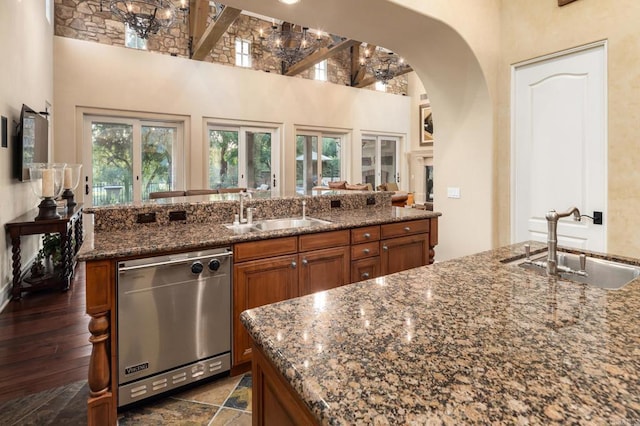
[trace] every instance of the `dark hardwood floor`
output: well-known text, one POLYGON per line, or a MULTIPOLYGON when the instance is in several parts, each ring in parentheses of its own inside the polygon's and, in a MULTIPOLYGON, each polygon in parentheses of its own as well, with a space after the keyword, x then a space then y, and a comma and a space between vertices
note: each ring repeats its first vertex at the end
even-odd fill
POLYGON ((20 301, 11 301, 0 315, 0 402, 20 397, 52 388, 87 379, 88 368, 91 349, 88 329, 89 317, 85 312, 85 263, 77 263, 75 271, 75 276, 68 292, 52 291, 25 293, 20 301))

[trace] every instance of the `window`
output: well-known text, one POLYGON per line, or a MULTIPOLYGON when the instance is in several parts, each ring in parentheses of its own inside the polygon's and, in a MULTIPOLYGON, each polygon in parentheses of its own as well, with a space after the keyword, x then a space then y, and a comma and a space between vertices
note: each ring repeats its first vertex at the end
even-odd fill
POLYGON ((315 80, 326 81, 327 81, 327 60, 323 60, 315 65, 315 80))
POLYGON ((387 85, 382 83, 381 81, 376 81, 375 85, 375 89, 378 91, 385 92, 387 91, 387 85))
POLYGON ((219 126, 213 124, 208 126, 209 147, 208 156, 208 171, 209 187, 215 189, 233 187, 245 187, 254 190, 274 190, 277 185, 278 165, 277 145, 274 145, 274 129, 267 129, 247 127, 219 126))
POLYGON ((184 186, 183 179, 182 122, 155 121, 132 118, 85 116, 85 124, 86 156, 83 161, 88 185, 92 192, 91 205, 98 206, 126 203, 149 199, 149 192, 176 190, 184 186))
POLYGON ((147 40, 139 37, 137 33, 126 24, 125 25, 125 46, 131 48, 143 50, 147 50, 147 40))
POLYGON ((345 136, 337 134, 330 134, 319 132, 299 131, 296 136, 296 192, 301 193, 305 193, 317 186, 328 186, 328 182, 335 181, 344 180, 342 177, 346 174, 342 167, 346 166, 342 163, 345 136))
POLYGON ((399 183, 400 179, 399 172, 400 146, 400 139, 396 137, 380 136, 363 136, 362 141, 362 153, 361 157, 362 173, 362 183, 370 183, 374 188, 382 184, 392 182, 399 183))
POLYGON ((251 42, 247 40, 236 38, 235 42, 236 58, 236 66, 247 67, 251 67, 251 42))

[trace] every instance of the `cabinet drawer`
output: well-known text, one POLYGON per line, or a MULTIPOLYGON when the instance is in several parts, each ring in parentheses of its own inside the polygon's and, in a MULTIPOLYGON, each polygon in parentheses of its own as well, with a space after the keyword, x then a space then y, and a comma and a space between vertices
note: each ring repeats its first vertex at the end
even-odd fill
POLYGON ((381 267, 380 262, 380 257, 376 256, 376 257, 367 258, 354 261, 351 262, 351 279, 352 283, 353 283, 373 278, 380 276, 381 267))
POLYGON ((429 219, 423 219, 421 220, 417 220, 393 223, 389 224, 382 225, 381 230, 381 238, 385 238, 394 237, 419 233, 425 233, 429 232, 429 219))
POLYGON ((234 263, 255 259, 260 259, 275 256, 289 254, 293 254, 297 252, 297 237, 287 237, 283 238, 279 238, 234 244, 234 263))
POLYGON ((340 246, 344 246, 349 244, 349 230, 341 230, 339 231, 321 232, 319 233, 303 235, 299 236, 299 251, 302 252, 312 250, 328 248, 340 246))
POLYGON ((351 246, 351 259, 355 260, 379 255, 379 244, 377 241, 373 241, 369 243, 358 244, 351 246))
POLYGON ((357 228, 351 230, 351 238, 352 244, 362 243, 372 241, 376 241, 380 239, 380 226, 372 226, 357 228))

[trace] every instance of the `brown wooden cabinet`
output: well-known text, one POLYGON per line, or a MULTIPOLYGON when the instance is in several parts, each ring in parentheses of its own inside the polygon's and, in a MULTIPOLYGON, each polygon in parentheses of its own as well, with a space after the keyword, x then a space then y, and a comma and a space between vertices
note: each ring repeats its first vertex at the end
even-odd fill
POLYGON ((380 271, 381 275, 385 275, 417 267, 426 265, 430 263, 429 252, 429 246, 430 240, 429 236, 430 224, 429 219, 417 220, 381 225, 380 258, 380 271))
POLYGON ((240 321, 240 313, 245 310, 288 299, 298 297, 297 280, 297 255, 286 255, 234 264, 233 305, 234 316, 233 321, 233 364, 238 365, 251 360, 251 341, 249 336, 240 321))
POLYGON ((299 237, 299 248, 300 252, 298 256, 299 262, 298 287, 300 296, 326 290, 350 283, 350 251, 349 244, 350 240, 349 231, 343 230, 322 233, 303 235, 299 237))
POLYGON ((245 310, 336 287, 349 283, 349 231, 345 230, 302 235, 298 237, 290 237, 235 244, 234 250, 233 311, 233 365, 237 366, 251 361, 250 337, 240 322, 240 314, 245 310))

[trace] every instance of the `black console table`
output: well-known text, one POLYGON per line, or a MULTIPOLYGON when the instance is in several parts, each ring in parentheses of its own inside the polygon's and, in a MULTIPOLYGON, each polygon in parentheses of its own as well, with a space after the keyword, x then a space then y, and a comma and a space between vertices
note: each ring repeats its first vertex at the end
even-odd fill
POLYGON ((13 281, 11 294, 13 300, 19 300, 23 292, 54 288, 64 291, 68 290, 73 274, 74 263, 73 258, 80 248, 83 239, 82 216, 82 204, 77 204, 74 208, 59 212, 60 219, 34 220, 38 214, 38 208, 32 210, 5 224, 6 231, 10 234, 12 246, 12 263, 13 281), (20 240, 23 235, 45 234, 46 233, 59 233, 62 259, 62 270, 52 272, 41 278, 28 277, 23 280, 22 273, 20 240))

